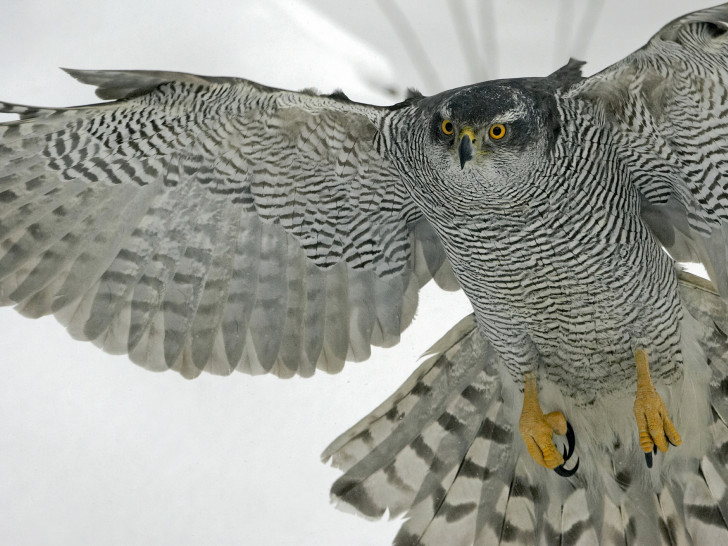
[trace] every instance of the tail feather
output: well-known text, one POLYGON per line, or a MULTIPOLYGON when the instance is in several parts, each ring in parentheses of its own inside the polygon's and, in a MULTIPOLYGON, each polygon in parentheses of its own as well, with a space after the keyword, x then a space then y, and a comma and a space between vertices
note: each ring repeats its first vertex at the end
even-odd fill
MULTIPOLYGON (((427 496, 441 494, 443 477, 461 461, 472 438, 477 432, 484 399, 490 399, 493 387, 493 375, 478 369, 482 362, 472 362, 469 356, 482 354, 477 348, 484 343, 473 327, 454 352, 448 351, 436 358, 426 362, 417 374, 419 378, 406 396, 393 398, 391 407, 378 418, 379 430, 369 435, 353 434, 353 449, 357 450, 367 444, 371 445, 374 435, 382 436, 382 428, 393 427, 383 441, 370 448, 365 457, 348 467, 347 473, 333 485, 332 494, 371 517, 379 517, 387 510, 395 516, 427 496)), ((324 454, 325 458, 333 451, 329 448, 324 454)))
POLYGON ((526 465, 527 461, 519 457, 516 463, 514 476, 509 489, 509 493, 499 545, 512 545, 535 544, 538 530, 539 510, 536 503, 539 498, 526 465))
POLYGON ((561 538, 562 534, 562 507, 556 503, 549 503, 545 506, 542 516, 541 526, 537 542, 538 546, 549 546, 553 544, 560 544, 563 542, 561 538))
MULTIPOLYGON (((681 289, 687 312, 691 315, 690 334, 701 347, 694 355, 702 355, 709 364, 712 377, 710 392, 713 420, 710 429, 693 432, 694 445, 672 448, 667 455, 657 454, 658 464, 648 472, 637 441, 605 443, 599 451, 577 443, 577 456, 586 457, 576 475, 566 480, 532 462, 513 427, 519 399, 497 372, 498 356, 477 333, 473 318, 462 321, 430 350, 432 354, 392 397, 328 447, 323 456, 345 471, 332 487, 332 498, 341 506, 347 506, 370 518, 405 513, 407 517, 394 541, 395 545, 542 544, 604 544, 675 545, 728 543, 728 388, 728 341, 722 329, 725 308, 714 291, 682 280, 681 289)), ((687 381, 683 396, 703 396, 703 400, 681 400, 686 412, 704 412, 709 406, 704 403, 708 376, 687 381)), ((595 432, 580 441, 594 442, 599 438, 595 432)), ((710 423, 701 417, 688 422, 710 423)), ((688 366, 686 373, 697 373, 688 366)))
POLYGON ((728 526, 728 428, 721 418, 714 412, 711 428, 715 449, 703 457, 700 466, 701 472, 724 521, 728 526))
POLYGON ((589 510, 592 515, 601 520, 599 534, 599 544, 627 544, 622 519, 622 514, 620 508, 609 495, 604 494, 589 496, 589 510))
POLYGON ((487 448, 486 463, 480 472, 483 477, 479 501, 478 511, 475 521, 475 528, 476 544, 499 544, 504 531, 504 519, 510 495, 510 487, 512 482, 514 469, 511 449, 513 436, 512 431, 505 418, 505 406, 501 405, 496 416, 492 421, 486 418, 481 427, 480 437, 486 442, 483 446, 487 448))
POLYGON ((430 390, 435 380, 442 372, 445 361, 437 362, 441 354, 454 360, 459 357, 453 352, 448 355, 447 350, 451 348, 455 351, 460 351, 459 342, 472 335, 474 327, 473 317, 469 316, 452 328, 440 342, 435 354, 424 362, 419 367, 393 395, 358 423, 342 434, 327 447, 321 456, 324 463, 330 459, 333 466, 347 471, 387 438, 400 424, 403 418, 412 414, 413 407, 421 399, 421 393, 430 390))
POLYGON ((437 490, 427 490, 423 487, 404 525, 395 542, 397 544, 442 544, 450 540, 457 540, 461 542, 473 542, 475 526, 474 524, 480 500, 481 484, 485 477, 486 467, 490 444, 487 428, 497 415, 501 405, 498 400, 485 411, 485 419, 478 418, 474 420, 478 428, 467 446, 467 453, 458 467, 451 468, 437 490), (473 521, 468 525, 450 525, 466 519, 473 521))
POLYGON ((662 545, 671 543, 658 501, 655 493, 645 488, 643 484, 636 484, 624 496, 620 505, 620 509, 622 516, 622 522, 625 532, 626 544, 631 545, 662 545))
MULTIPOLYGON (((598 533, 595 523, 598 518, 594 518, 591 512, 591 508, 586 490, 582 487, 578 487, 566 498, 561 511, 561 532, 557 542, 551 542, 551 544, 559 543, 562 544, 578 544, 582 545, 595 544, 599 543, 598 533)), ((557 507, 559 503, 554 503, 557 507)))
POLYGON ((728 482, 726 482, 725 468, 721 469, 716 460, 715 456, 712 454, 703 458, 701 462, 700 469, 713 501, 724 524, 728 524, 728 515, 726 501, 728 498, 727 492, 728 482))
POLYGON ((723 544, 728 543, 728 532, 725 526, 725 522, 702 475, 694 474, 686 477, 684 489, 683 506, 687 530, 694 544, 723 544))
POLYGON ((683 513, 679 508, 682 504, 682 491, 665 484, 658 495, 658 500, 663 520, 666 524, 669 538, 669 544, 676 546, 687 546, 692 544, 692 540, 688 534, 683 513))

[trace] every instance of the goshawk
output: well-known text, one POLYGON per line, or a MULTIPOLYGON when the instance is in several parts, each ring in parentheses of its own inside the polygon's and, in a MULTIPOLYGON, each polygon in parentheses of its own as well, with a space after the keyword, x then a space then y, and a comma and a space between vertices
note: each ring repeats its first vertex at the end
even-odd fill
POLYGON ((0 125, 0 301, 31 317, 54 314, 74 335, 153 370, 173 369, 190 378, 204 371, 312 375, 317 368, 336 373, 347 360, 366 360, 372 345, 393 346, 414 315, 418 289, 432 278, 446 289, 463 288, 475 311, 432 348, 432 355, 388 401, 333 443, 323 454, 346 472, 332 488, 332 496, 367 516, 407 513, 396 544, 595 543, 727 543, 728 535, 728 10, 728 4, 684 16, 663 28, 645 47, 597 75, 583 79, 577 60, 547 77, 489 81, 426 97, 416 94, 389 108, 351 102, 341 91, 330 95, 274 89, 242 79, 140 71, 68 71, 110 102, 71 108, 40 108, 0 103, 0 111, 20 115, 21 120, 0 125), (711 280, 689 276, 675 264, 701 261, 711 280))

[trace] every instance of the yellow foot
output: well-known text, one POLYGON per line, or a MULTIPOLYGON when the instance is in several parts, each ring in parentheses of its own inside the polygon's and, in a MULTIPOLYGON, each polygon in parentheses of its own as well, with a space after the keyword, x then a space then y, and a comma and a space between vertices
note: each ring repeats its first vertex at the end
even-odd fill
MULTIPOLYGON (((539 404, 537 386, 535 377, 531 372, 525 375, 524 404, 519 423, 519 430, 522 437, 532 458, 541 465, 550 469, 555 469, 564 464, 564 457, 557 449, 552 439, 553 433, 562 435, 567 433, 567 422, 563 414, 557 411, 544 415, 539 404)), ((569 454, 574 447, 570 445, 569 454)))
POLYGON ((674 446, 681 445, 681 439, 669 417, 665 404, 653 385, 651 381, 647 355, 644 350, 640 349, 635 352, 635 359, 637 367, 637 392, 634 407, 634 412, 638 428, 640 445, 645 454, 648 467, 652 467, 652 454, 656 448, 663 452, 668 451, 668 441, 674 446))

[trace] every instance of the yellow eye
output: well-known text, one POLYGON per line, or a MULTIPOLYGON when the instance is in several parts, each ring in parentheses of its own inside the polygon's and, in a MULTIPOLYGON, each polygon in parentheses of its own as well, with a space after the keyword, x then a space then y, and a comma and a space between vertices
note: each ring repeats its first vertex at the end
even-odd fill
POLYGON ((502 139, 506 134, 506 127, 502 124, 495 124, 490 127, 489 131, 489 135, 492 139, 497 140, 502 139))
POLYGON ((449 120, 444 120, 441 127, 443 133, 447 135, 449 135, 453 134, 454 130, 454 128, 453 123, 449 120))

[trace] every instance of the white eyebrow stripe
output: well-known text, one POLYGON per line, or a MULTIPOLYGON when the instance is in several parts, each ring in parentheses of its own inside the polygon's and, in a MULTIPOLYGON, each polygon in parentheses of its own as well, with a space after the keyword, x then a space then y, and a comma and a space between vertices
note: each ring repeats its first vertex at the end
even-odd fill
POLYGON ((521 107, 507 111, 493 118, 493 123, 505 123, 517 120, 525 117, 526 113, 526 109, 522 106, 521 107))

